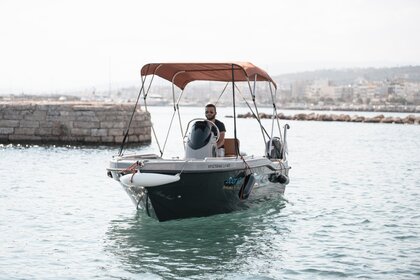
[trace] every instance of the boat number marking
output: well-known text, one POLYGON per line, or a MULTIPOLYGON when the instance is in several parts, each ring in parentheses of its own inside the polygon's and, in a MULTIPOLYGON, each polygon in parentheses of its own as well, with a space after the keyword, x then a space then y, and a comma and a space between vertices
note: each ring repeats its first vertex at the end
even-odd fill
POLYGON ((229 177, 228 179, 224 181, 224 184, 223 189, 227 190, 231 190, 240 189, 240 188, 242 184, 242 178, 240 177, 229 177))
POLYGON ((209 163, 208 168, 226 168, 230 167, 230 163, 226 163, 228 164, 210 164, 209 163))

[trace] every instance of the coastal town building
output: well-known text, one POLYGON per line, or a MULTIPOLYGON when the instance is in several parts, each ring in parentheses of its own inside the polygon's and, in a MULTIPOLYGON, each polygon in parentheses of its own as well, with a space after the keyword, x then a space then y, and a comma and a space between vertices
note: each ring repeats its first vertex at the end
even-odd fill
MULTIPOLYGON (((360 69, 326 70, 280 75, 274 78, 277 85, 277 94, 276 98, 277 106, 282 108, 297 109, 342 110, 396 111, 420 112, 420 66, 400 67, 376 69, 372 68, 360 69)), ((206 81, 185 89, 182 105, 193 106, 200 106, 209 102, 216 103, 220 106, 228 106, 232 101, 231 97, 232 87, 222 83, 210 83, 206 81)), ((115 87, 101 90, 94 88, 59 94, 68 100, 77 99, 83 101, 94 100, 104 102, 127 103, 134 102, 137 98, 141 84, 115 87)), ((158 84, 149 94, 148 105, 152 106, 167 105, 172 103, 174 98, 171 87, 158 84)), ((272 106, 271 97, 259 92, 271 92, 264 85, 256 87, 255 101, 262 106, 272 106)), ((248 91, 248 84, 244 83, 236 85, 237 96, 236 100, 240 106, 246 106, 245 99, 252 102, 249 96, 244 96, 240 93, 248 91)), ((2 100, 31 97, 22 93, 8 96, 6 95, 0 96, 2 100)), ((180 91, 174 93, 179 96, 180 91)), ((51 94, 46 97, 55 95, 51 94)))

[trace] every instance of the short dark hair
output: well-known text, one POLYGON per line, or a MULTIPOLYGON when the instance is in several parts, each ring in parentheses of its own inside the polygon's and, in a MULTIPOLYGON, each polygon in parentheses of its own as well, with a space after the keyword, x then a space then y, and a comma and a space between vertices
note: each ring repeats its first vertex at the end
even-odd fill
POLYGON ((208 104, 204 107, 206 108, 210 107, 214 108, 214 109, 216 113, 216 106, 215 105, 210 103, 211 104, 208 104))

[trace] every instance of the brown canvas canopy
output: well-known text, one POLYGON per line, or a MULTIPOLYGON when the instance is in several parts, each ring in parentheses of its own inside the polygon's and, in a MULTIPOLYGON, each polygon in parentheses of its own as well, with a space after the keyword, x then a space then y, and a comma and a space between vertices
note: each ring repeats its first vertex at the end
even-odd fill
POLYGON ((141 70, 141 75, 145 76, 154 74, 173 83, 181 89, 184 89, 189 82, 196 81, 216 81, 227 82, 232 81, 232 67, 234 71, 234 81, 252 81, 256 78, 257 81, 265 81, 272 82, 275 87, 277 88, 275 83, 265 71, 248 62, 236 62, 232 63, 226 62, 228 63, 152 63, 144 65, 141 70))

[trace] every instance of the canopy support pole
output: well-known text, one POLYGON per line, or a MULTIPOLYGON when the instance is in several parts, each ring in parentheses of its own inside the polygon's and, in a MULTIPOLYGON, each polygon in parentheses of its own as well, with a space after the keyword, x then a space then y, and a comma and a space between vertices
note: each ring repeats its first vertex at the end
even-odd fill
MULTIPOLYGON (((273 118, 275 114, 275 116, 279 132, 279 138, 282 139, 282 134, 280 125, 279 120, 278 116, 277 118, 278 111, 277 113, 277 108, 275 102, 277 90, 277 88, 273 95, 273 91, 271 83, 269 83, 269 87, 272 98, 273 106, 273 118)), ((280 140, 281 142, 283 141, 281 140, 280 140)), ((273 125, 274 127, 274 122, 273 125)))
MULTIPOLYGON (((176 101, 175 96, 175 83, 174 83, 177 76, 182 73, 185 73, 185 71, 180 71, 175 74, 174 75, 172 79, 172 90, 174 106, 174 110, 177 111, 180 128, 181 134, 181 138, 182 144, 184 147, 184 143, 183 134, 184 136, 183 130, 180 112, 179 107, 179 103, 184 92, 184 91, 182 88, 180 95, 176 101)), ((185 150, 185 147, 184 148, 185 150)))
MULTIPOLYGON (((146 102, 151 86, 151 85, 155 76, 155 74, 153 74, 147 90, 146 92, 143 91, 144 98, 143 96, 144 101, 145 111, 148 112, 147 101, 146 102)), ((156 132, 154 128, 153 122, 151 122, 151 128, 152 132, 157 144, 159 151, 162 157, 163 153, 163 152, 160 145, 158 138, 156 134, 156 132)))
MULTIPOLYGON (((255 74, 254 79, 254 90, 252 90, 249 80, 250 79, 247 79, 248 85, 251 93, 252 99, 256 112, 257 113, 253 115, 255 115, 257 120, 260 125, 260 129, 264 140, 264 146, 266 142, 266 140, 264 132, 265 130, 261 123, 260 117, 259 115, 258 108, 256 104, 256 88, 257 74, 255 74)), ((267 132, 266 132, 268 137, 270 137, 267 132)))
POLYGON ((234 64, 232 64, 232 86, 233 104, 233 108, 234 126, 234 141, 235 145, 236 157, 238 157, 239 153, 239 149, 237 137, 237 133, 236 128, 237 128, 236 121, 236 114, 235 95, 235 87, 234 68, 234 64))

